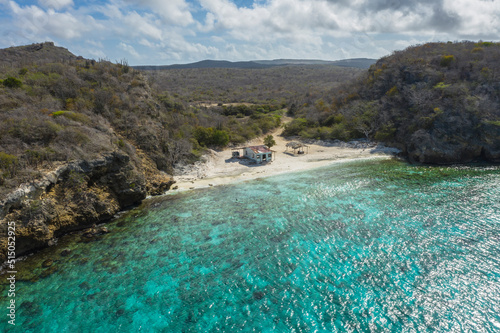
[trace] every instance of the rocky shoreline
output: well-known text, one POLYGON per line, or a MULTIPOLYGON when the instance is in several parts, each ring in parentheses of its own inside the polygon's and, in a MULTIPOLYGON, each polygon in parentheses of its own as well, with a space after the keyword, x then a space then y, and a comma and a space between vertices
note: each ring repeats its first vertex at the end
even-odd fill
POLYGON ((157 170, 150 161, 144 159, 140 162, 134 161, 129 155, 116 150, 91 161, 76 161, 60 167, 48 173, 41 179, 29 184, 24 184, 0 201, 0 262, 7 261, 7 231, 9 222, 14 222, 16 231, 16 258, 54 244, 57 238, 67 233, 88 228, 111 219, 116 213, 139 203, 149 195, 161 194, 168 190, 174 182, 171 177, 157 170))

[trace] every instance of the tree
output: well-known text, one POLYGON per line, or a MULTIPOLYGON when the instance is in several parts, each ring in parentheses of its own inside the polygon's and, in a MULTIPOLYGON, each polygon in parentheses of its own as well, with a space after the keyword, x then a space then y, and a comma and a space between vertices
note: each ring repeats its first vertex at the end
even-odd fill
POLYGON ((276 141, 275 141, 273 136, 271 135, 269 135, 264 138, 264 143, 268 148, 272 148, 271 147, 276 145, 276 141))

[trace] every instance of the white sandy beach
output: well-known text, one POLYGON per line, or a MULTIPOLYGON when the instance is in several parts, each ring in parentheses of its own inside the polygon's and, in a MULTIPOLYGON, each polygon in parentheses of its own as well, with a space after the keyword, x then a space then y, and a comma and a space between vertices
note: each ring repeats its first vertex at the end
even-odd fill
MULTIPOLYGON (((291 141, 277 135, 283 130, 279 128, 272 133, 277 144, 270 148, 275 152, 274 160, 266 164, 249 164, 247 160, 232 158, 232 152, 230 148, 218 152, 211 150, 209 154, 205 155, 200 162, 192 165, 178 167, 175 171, 174 178, 176 182, 173 187, 173 192, 221 185, 260 178, 288 172, 302 171, 324 166, 338 161, 363 158, 390 158, 397 150, 390 148, 381 147, 373 143, 339 143, 327 143, 323 142, 305 143, 310 147, 305 149, 306 154, 294 154, 290 148, 286 152, 286 144, 291 141)), ((263 145, 263 137, 249 142, 244 146, 263 145)))

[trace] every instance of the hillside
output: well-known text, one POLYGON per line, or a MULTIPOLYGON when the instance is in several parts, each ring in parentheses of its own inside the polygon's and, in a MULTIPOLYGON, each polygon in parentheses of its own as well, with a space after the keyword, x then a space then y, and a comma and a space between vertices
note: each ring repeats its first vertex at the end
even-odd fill
POLYGON ((300 66, 257 69, 229 69, 219 68, 170 70, 142 72, 131 67, 125 62, 113 63, 103 60, 97 61, 76 56, 66 49, 49 42, 0 50, 0 230, 2 230, 0 260, 5 260, 7 222, 16 221, 16 254, 20 255, 48 245, 59 235, 107 220, 119 211, 140 202, 148 195, 162 194, 172 185, 172 173, 176 165, 195 162, 209 148, 219 148, 232 144, 240 144, 277 128, 286 109, 306 102, 361 73, 360 69, 316 66, 305 68, 300 66))
MULTIPOLYGON (((135 70, 124 63, 114 64, 104 60, 96 61, 74 56, 67 50, 50 43, 43 43, 2 50, 1 54, 7 55, 0 67, 0 228, 2 232, 0 243, 5 244, 6 227, 9 221, 16 221, 18 255, 49 244, 53 238, 65 232, 83 228, 110 218, 118 211, 143 200, 147 195, 164 193, 172 184, 171 172, 177 163, 189 163, 198 159, 208 147, 222 147, 231 142, 240 143, 267 132, 280 124, 281 105, 253 105, 242 108, 243 116, 224 115, 210 108, 198 109, 191 107, 168 92, 153 89, 142 72, 135 70)), ((4 259, 6 248, 2 246, 0 260, 4 259)))
POLYGON ((367 69, 377 61, 376 59, 362 58, 353 58, 351 59, 347 59, 332 61, 317 60, 297 59, 286 59, 264 60, 258 60, 254 62, 267 65, 273 66, 290 65, 327 65, 343 67, 349 67, 363 69, 367 69))
POLYGON ((61 47, 55 47, 53 42, 44 42, 46 43, 41 43, 3 49, 0 49, 0 67, 8 66, 13 67, 23 66, 25 64, 38 64, 60 62, 75 60, 78 58, 66 49, 61 47))
POLYGON ((434 43, 412 47, 381 59, 367 70, 323 64, 299 64, 256 69, 234 68, 197 68, 139 71, 123 63, 84 59, 50 42, 0 50, 0 231, 0 260, 5 260, 7 223, 15 220, 18 255, 46 246, 63 233, 84 228, 111 218, 117 212, 140 202, 148 195, 162 194, 172 185, 172 173, 176 165, 195 162, 209 148, 221 148, 231 144, 238 145, 280 127, 284 112, 295 118, 284 127, 284 135, 297 135, 309 139, 341 139, 369 138, 400 148, 410 161, 437 164, 479 161, 500 162, 500 44, 486 42, 434 43))
POLYGON ((360 58, 356 58, 352 59, 348 59, 333 61, 298 59, 284 59, 266 60, 244 61, 230 62, 232 61, 210 60, 205 60, 193 63, 168 65, 156 65, 134 66, 135 69, 144 70, 158 70, 181 69, 223 68, 240 69, 258 69, 269 68, 279 66, 298 66, 323 65, 358 68, 363 69, 367 69, 376 62, 376 59, 360 58))
POLYGON ((305 138, 336 139, 346 140, 356 138, 367 138, 377 140, 402 149, 404 155, 414 162, 439 164, 460 163, 480 161, 500 162, 500 63, 500 44, 488 42, 469 42, 451 43, 433 43, 411 47, 381 59, 356 81, 329 94, 296 112, 296 119, 285 128, 285 135, 300 135, 305 138))
POLYGON ((205 68, 239 68, 252 69, 267 68, 271 67, 270 65, 262 64, 256 62, 248 61, 235 62, 218 60, 204 60, 199 62, 184 64, 164 65, 154 66, 150 66, 146 65, 142 66, 134 66, 135 69, 142 70, 155 70, 178 69, 182 69, 205 68))
POLYGON ((331 91, 332 89, 352 80, 365 71, 361 69, 326 65, 295 65, 293 66, 273 66, 268 68, 258 69, 228 68, 204 68, 153 70, 145 71, 152 85, 161 90, 167 91, 190 105, 207 104, 242 103, 285 105, 289 107, 310 103, 331 91))

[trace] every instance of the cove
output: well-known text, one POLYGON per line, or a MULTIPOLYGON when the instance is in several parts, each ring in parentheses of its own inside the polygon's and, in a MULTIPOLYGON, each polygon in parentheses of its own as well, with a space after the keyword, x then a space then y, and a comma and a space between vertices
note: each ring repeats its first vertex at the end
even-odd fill
MULTIPOLYGON (((365 160, 339 163, 305 172, 284 174, 233 185, 215 187, 155 198, 107 225, 111 233, 87 240, 78 234, 62 237, 58 246, 46 249, 17 264, 16 328, 9 327, 5 314, 0 323, 0 331, 45 332, 387 332, 444 332, 457 331, 492 332, 500 329, 500 166, 427 167, 410 165, 394 160, 365 160)), ((2 277, 1 305, 7 304, 7 281, 2 277)))

